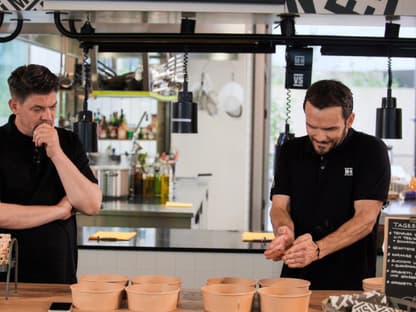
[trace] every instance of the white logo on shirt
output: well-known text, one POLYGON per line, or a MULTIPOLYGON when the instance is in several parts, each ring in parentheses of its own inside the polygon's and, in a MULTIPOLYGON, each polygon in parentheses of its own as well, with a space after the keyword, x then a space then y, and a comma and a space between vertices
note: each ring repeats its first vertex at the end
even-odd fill
POLYGON ((349 167, 345 167, 347 168, 344 168, 344 176, 353 176, 353 168, 349 167))

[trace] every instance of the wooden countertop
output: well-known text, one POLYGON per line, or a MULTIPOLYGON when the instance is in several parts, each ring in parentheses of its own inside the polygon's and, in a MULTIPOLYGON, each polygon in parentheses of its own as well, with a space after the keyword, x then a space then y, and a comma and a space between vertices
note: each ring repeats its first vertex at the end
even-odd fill
MULTIPOLYGON (((50 303, 55 301, 68 302, 72 302, 71 293, 69 285, 55 284, 39 284, 19 283, 17 293, 14 293, 14 284, 10 284, 9 300, 5 300, 5 283, 0 283, 0 311, 5 312, 44 312, 48 311, 50 303)), ((181 293, 180 303, 177 312, 194 311, 203 311, 202 295, 199 289, 183 289, 181 293)), ((331 295, 336 295, 350 293, 354 293, 350 291, 312 291, 309 312, 316 312, 321 311, 321 301, 331 295)), ((126 307, 116 311, 128 311, 126 307)), ((80 311, 77 308, 72 311, 80 311)), ((254 309, 252 311, 258 311, 254 309)))

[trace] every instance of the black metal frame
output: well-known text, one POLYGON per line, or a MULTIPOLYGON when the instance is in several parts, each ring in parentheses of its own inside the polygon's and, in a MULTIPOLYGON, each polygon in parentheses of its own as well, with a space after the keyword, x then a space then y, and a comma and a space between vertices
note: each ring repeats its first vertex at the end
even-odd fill
MULTIPOLYGON (((283 35, 265 34, 239 34, 197 33, 193 34, 173 33, 84 33, 76 31, 75 20, 69 20, 70 30, 66 29, 62 23, 61 18, 62 12, 54 12, 54 21, 58 30, 62 35, 92 46, 98 45, 99 51, 106 52, 203 52, 244 53, 275 53, 275 45, 306 46, 322 46, 322 54, 338 55, 387 56, 416 57, 416 39, 408 38, 366 37, 351 36, 296 35, 293 30, 285 31, 283 35)), ((290 17, 288 20, 293 23, 290 17)))

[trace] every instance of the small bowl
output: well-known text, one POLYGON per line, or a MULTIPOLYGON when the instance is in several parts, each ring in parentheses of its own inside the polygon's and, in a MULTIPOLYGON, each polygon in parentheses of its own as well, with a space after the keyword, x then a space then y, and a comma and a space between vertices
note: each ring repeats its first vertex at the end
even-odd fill
POLYGON ((84 274, 79 276, 78 280, 80 281, 78 282, 99 282, 114 283, 119 284, 123 286, 127 286, 129 281, 129 277, 127 275, 115 274, 84 274))
POLYGON ((247 285, 253 287, 255 287, 257 283, 255 279, 246 278, 238 277, 215 277, 207 279, 206 284, 206 285, 219 284, 232 284, 247 285))
POLYGON ((259 287, 281 286, 297 288, 301 288, 309 291, 310 281, 302 279, 294 278, 287 278, 281 277, 283 278, 269 278, 261 279, 258 281, 259 287))
POLYGON ((166 312, 176 310, 177 306, 179 293, 180 289, 176 285, 160 284, 133 284, 126 288, 127 295, 128 309, 134 311, 145 311, 166 312))
POLYGON ((179 290, 181 287, 181 278, 176 276, 166 275, 143 275, 131 278, 132 285, 133 284, 164 284, 173 285, 177 287, 179 290))
POLYGON ((250 312, 252 307, 254 295, 256 291, 253 287, 248 285, 234 284, 210 284, 212 285, 207 285, 202 288, 204 311, 214 312, 229 311, 250 312))
POLYGON ((99 311, 109 311, 118 309, 120 307, 124 286, 116 283, 110 283, 96 282, 92 283, 86 282, 82 282, 77 284, 73 284, 70 286, 72 295, 72 299, 73 305, 77 308, 82 310, 99 311))
POLYGON ((309 312, 309 305, 310 297, 312 292, 303 288, 290 287, 280 286, 271 286, 269 287, 263 287, 258 289, 259 298, 260 302, 260 310, 263 312, 285 311, 296 312, 309 312))
POLYGON ((384 278, 382 277, 371 277, 373 278, 369 278, 363 279, 362 284, 363 289, 365 292, 368 291, 377 290, 375 291, 383 292, 385 291, 385 287, 384 278))

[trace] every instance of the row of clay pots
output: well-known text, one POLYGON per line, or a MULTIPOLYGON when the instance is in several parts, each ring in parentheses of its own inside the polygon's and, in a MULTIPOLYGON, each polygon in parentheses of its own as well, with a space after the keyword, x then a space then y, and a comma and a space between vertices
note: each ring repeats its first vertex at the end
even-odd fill
POLYGON ((308 310, 311 292, 309 289, 282 284, 268 287, 262 287, 257 289, 251 286, 239 284, 211 284, 203 287, 202 289, 204 308, 205 311, 229 311, 250 312, 252 309, 253 300, 256 293, 258 294, 260 303, 260 311, 265 312, 283 311, 298 312, 307 312, 308 310))

